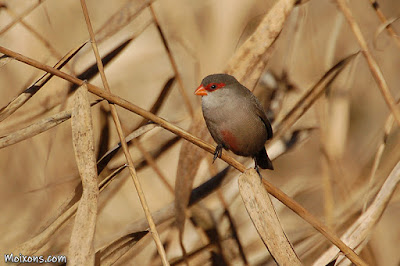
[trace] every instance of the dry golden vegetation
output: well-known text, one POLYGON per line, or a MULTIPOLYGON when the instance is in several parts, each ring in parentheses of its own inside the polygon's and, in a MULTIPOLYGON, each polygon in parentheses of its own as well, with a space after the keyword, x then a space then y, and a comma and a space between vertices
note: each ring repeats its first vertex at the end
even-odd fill
POLYGON ((400 178, 400 109, 398 105, 400 80, 399 1, 346 0, 300 1, 291 0, 261 1, 218 0, 190 1, 179 0, 57 1, 12 0, 0 2, 0 193, 2 214, 0 218, 0 255, 67 255, 68 265, 276 265, 325 265, 332 261, 337 265, 400 265, 399 197, 395 190, 400 178), (262 180, 254 173, 252 160, 224 151, 222 157, 212 164, 212 154, 215 147, 202 118, 199 97, 192 94, 203 76, 218 72, 231 73, 256 94, 263 104, 274 128, 274 138, 266 144, 275 167, 275 171, 262 171, 262 180))

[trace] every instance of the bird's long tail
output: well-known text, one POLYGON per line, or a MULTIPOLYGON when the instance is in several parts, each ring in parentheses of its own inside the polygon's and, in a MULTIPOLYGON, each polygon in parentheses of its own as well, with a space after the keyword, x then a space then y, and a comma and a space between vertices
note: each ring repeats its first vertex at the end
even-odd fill
POLYGON ((254 157, 256 165, 257 165, 263 169, 268 169, 272 170, 274 169, 272 163, 267 154, 265 147, 262 148, 254 157))

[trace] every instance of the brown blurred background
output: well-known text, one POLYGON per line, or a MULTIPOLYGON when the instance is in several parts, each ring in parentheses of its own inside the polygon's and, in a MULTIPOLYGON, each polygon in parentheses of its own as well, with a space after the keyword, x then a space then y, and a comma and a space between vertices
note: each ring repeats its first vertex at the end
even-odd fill
MULTIPOLYGON (((399 159, 399 130, 395 124, 388 137, 386 149, 371 187, 368 179, 378 146, 383 141, 384 127, 389 111, 363 57, 359 55, 339 77, 332 86, 295 125, 293 129, 316 128, 305 142, 274 161, 275 171, 265 173, 265 177, 340 234, 359 216, 364 203, 372 198, 399 159)), ((0 249, 1 253, 37 235, 41 229, 80 182, 73 151, 70 120, 37 136, 0 150, 0 249)), ((184 88, 195 111, 199 111, 201 100, 192 93, 204 75, 223 71, 234 52, 252 32, 261 18, 276 1, 202 0, 157 0, 153 6, 183 80, 184 88)), ((303 93, 318 81, 327 70, 342 58, 360 50, 348 24, 334 2, 312 0, 295 8, 276 42, 265 72, 270 71, 280 80, 286 75, 285 85, 294 87, 286 93, 277 117, 286 114, 303 93)), ((105 69, 112 92, 147 110, 152 106, 167 80, 174 75, 165 47, 147 8, 125 26, 99 41, 100 54, 104 55, 132 36, 139 34, 105 69)), ((79 1, 44 1, 38 7, 14 26, 0 36, 0 45, 49 65, 54 65, 63 55, 89 38, 79 1)), ((144 216, 128 171, 124 170, 100 196, 95 247, 102 247, 125 226, 144 216)), ((368 0, 352 0, 351 8, 396 100, 400 98, 400 63, 399 48, 385 31, 368 0)), ((54 78, 18 111, 0 123, 0 137, 52 114, 72 108, 70 84, 58 78, 54 78)), ((399 195, 395 193, 361 254, 370 265, 400 265, 399 195)), ((237 174, 221 187, 250 265, 273 264, 244 207, 237 188, 237 174)), ((296 215, 278 202, 274 201, 280 220, 302 261, 309 265, 329 246, 327 240, 296 215)), ((5 106, 41 76, 44 72, 12 60, 0 68, 0 107, 5 106)), ((92 108, 97 153, 101 155, 119 141, 106 102, 92 108)), ((151 210, 156 211, 173 202, 174 198, 150 166, 139 169, 138 174, 151 210)), ((187 130, 192 119, 175 82, 158 115, 187 130)), ((88 0, 87 5, 95 32, 104 29, 111 16, 125 5, 140 6, 144 1, 120 1, 88 0)), ((144 265, 160 263, 151 237, 146 236, 116 263, 144 265)), ((228 250, 232 241, 226 219, 220 218, 224 210, 215 192, 197 207, 212 216, 228 250)), ((182 139, 155 160, 170 184, 174 185, 182 139)), ((13 0, 1 2, 8 7, 0 9, 0 30, 37 1, 13 0)), ((96 61, 88 43, 63 70, 76 76, 96 61)), ((174 135, 158 127, 139 139, 146 150, 153 153, 174 135)), ((161 229, 161 238, 168 243, 167 253, 169 260, 181 256, 176 229, 169 223, 161 229)), ((63 227, 46 247, 49 254, 65 253, 72 222, 63 227)), ((186 226, 185 245, 189 252, 205 244, 201 234, 190 223, 186 226)), ((117 107, 126 134, 130 133, 141 120, 139 116, 117 107)), ((400 1, 379 1, 382 11, 390 20, 399 17, 400 1)), ((196 175, 195 187, 208 179, 210 175, 204 162, 196 175)), ((211 264, 210 252, 202 252, 192 261, 193 265, 211 264)), ((243 264, 233 244, 226 257, 234 266, 243 264)), ((120 152, 106 167, 110 171, 126 162, 120 152)), ((142 162, 142 154, 131 144, 130 149, 136 163, 142 162)), ((267 88, 259 84, 254 92, 261 98, 267 88)), ((89 82, 103 87, 98 75, 89 82)), ((227 164, 217 160, 217 169, 223 169, 227 164)), ((399 21, 391 25, 400 32, 399 21)))

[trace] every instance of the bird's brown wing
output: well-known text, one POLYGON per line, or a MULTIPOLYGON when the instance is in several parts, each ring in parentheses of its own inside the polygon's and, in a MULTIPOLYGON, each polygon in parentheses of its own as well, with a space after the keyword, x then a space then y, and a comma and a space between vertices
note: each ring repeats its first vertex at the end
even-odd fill
POLYGON ((269 121, 264 114, 264 118, 261 116, 259 116, 262 121, 264 124, 266 128, 268 136, 268 140, 272 138, 273 136, 273 132, 272 127, 269 121))
POLYGON ((273 137, 273 133, 271 125, 267 117, 261 104, 252 92, 245 87, 243 85, 240 93, 242 93, 242 95, 246 95, 248 97, 252 98, 251 103, 251 107, 253 110, 263 122, 267 131, 268 139, 267 137, 268 140, 272 138, 273 137))
POLYGON ((264 111, 262 106, 259 102, 257 98, 254 95, 253 97, 255 98, 254 105, 254 109, 256 113, 262 121, 264 124, 267 131, 268 138, 266 139, 271 139, 273 136, 273 132, 271 124, 268 119, 264 111))

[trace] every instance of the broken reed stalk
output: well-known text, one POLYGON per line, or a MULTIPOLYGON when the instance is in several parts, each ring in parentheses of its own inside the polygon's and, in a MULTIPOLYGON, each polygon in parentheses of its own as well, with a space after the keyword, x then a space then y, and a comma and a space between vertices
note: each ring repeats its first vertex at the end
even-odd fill
POLYGON ((362 53, 366 59, 371 72, 374 78, 377 83, 386 103, 393 114, 395 119, 400 127, 400 111, 397 107, 394 98, 391 93, 381 70, 379 66, 369 50, 367 43, 362 33, 360 28, 355 19, 349 7, 347 0, 336 0, 338 5, 348 22, 361 48, 362 53))
MULTIPOLYGON (((110 108, 111 112, 118 134, 123 150, 125 156, 128 163, 128 168, 136 189, 146 217, 154 240, 159 254, 161 258, 163 265, 169 265, 164 248, 158 233, 145 197, 145 195, 138 178, 134 167, 134 163, 131 156, 127 145, 125 141, 125 138, 115 105, 110 103, 110 108)), ((93 50, 104 87, 107 92, 111 92, 109 86, 106 76, 104 72, 104 68, 99 53, 96 42, 94 33, 89 16, 88 11, 85 0, 81 0, 81 4, 90 37, 93 50)))
MULTIPOLYGON (((184 130, 153 114, 113 94, 107 92, 94 85, 87 83, 88 90, 92 93, 137 114, 150 120, 171 132, 191 142, 206 151, 213 154, 215 150, 215 146, 211 145, 196 137, 190 134, 184 130)), ((357 265, 366 265, 356 253, 342 242, 336 235, 299 204, 273 185, 267 181, 263 180, 264 185, 268 192, 284 204, 309 223, 342 251, 351 261, 357 265)), ((50 73, 77 85, 83 85, 84 81, 53 68, 49 66, 0 46, 0 52, 9 56, 16 60, 50 73)), ((245 166, 237 161, 233 158, 223 153, 220 158, 241 172, 245 172, 245 166)))

